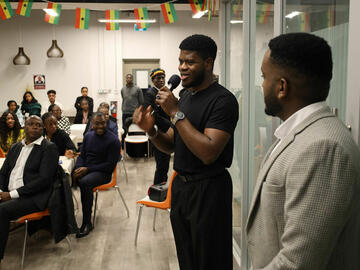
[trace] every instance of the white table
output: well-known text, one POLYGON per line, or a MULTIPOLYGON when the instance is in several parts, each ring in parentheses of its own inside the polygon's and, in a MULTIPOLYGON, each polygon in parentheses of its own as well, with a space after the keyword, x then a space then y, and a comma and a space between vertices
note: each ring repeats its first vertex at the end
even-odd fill
POLYGON ((85 130, 86 126, 86 124, 74 124, 70 126, 71 134, 71 136, 76 136, 76 143, 82 143, 83 139, 83 134, 85 130))

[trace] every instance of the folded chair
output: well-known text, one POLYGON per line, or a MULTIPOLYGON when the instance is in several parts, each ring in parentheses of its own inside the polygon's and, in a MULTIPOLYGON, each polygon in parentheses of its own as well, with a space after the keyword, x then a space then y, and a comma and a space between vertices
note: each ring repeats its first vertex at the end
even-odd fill
MULTIPOLYGON (((46 216, 49 216, 49 209, 46 209, 46 210, 39 212, 35 212, 21 217, 14 221, 16 223, 20 224, 24 224, 25 222, 25 233, 23 246, 21 264, 21 269, 24 269, 24 262, 26 246, 27 239, 28 223, 30 221, 40 220, 41 219, 46 216)), ((69 248, 69 253, 71 250, 71 243, 67 235, 66 238, 69 248)))
POLYGON ((155 231, 156 215, 156 211, 157 209, 166 210, 170 211, 171 205, 171 193, 172 183, 178 172, 174 171, 169 181, 167 195, 165 201, 159 202, 151 200, 148 195, 141 200, 137 201, 136 203, 140 205, 140 206, 137 223, 135 238, 135 246, 137 246, 137 241, 140 224, 142 212, 142 210, 144 206, 149 207, 151 207, 155 209, 154 213, 153 224, 153 231, 155 231))
POLYGON ((127 216, 129 217, 129 210, 123 196, 120 191, 119 186, 116 185, 117 170, 116 166, 115 168, 112 177, 111 183, 110 181, 109 183, 99 186, 95 187, 92 192, 96 192, 94 209, 93 224, 94 228, 95 227, 96 213, 97 209, 97 205, 98 195, 99 191, 102 191, 107 190, 111 188, 115 188, 117 190, 120 197, 125 207, 127 212, 127 216))

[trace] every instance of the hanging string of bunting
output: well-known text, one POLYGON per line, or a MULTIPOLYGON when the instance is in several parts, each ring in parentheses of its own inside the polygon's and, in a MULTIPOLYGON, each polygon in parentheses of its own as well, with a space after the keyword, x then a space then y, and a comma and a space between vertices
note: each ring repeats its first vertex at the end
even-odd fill
MULTIPOLYGON (((299 30, 308 32, 315 19, 318 27, 331 27, 335 25, 335 12, 334 8, 329 7, 325 12, 316 12, 313 17, 309 12, 303 12, 297 16, 297 23, 299 30)), ((220 0, 188 0, 189 4, 194 15, 200 12, 208 12, 208 19, 210 22, 216 14, 216 2, 220 0)), ((85 30, 89 28, 91 11, 96 11, 85 8, 76 8, 75 25, 75 29, 85 30)), ((176 22, 178 19, 174 3, 178 0, 174 0, 160 4, 161 11, 165 24, 171 24, 176 22)), ((146 7, 134 9, 134 16, 137 21, 135 29, 142 30, 146 30, 150 26, 149 21, 148 8, 156 5, 152 5, 146 7)), ((268 3, 261 3, 257 3, 256 14, 256 21, 261 24, 267 24, 273 10, 273 5, 268 3)), ((47 9, 53 10, 53 16, 46 12, 45 21, 51 24, 58 24, 61 16, 62 5, 52 2, 47 2, 47 9)), ((106 21, 106 30, 119 30, 120 26, 119 22, 114 22, 111 20, 120 20, 120 10, 105 10, 106 21)), ((33 4, 33 0, 21 0, 17 3, 16 14, 25 17, 30 17, 33 4)), ((9 0, 0 0, 0 16, 3 21, 11 18, 15 15, 9 0)), ((232 1, 232 14, 239 18, 243 8, 243 0, 236 0, 232 1)))

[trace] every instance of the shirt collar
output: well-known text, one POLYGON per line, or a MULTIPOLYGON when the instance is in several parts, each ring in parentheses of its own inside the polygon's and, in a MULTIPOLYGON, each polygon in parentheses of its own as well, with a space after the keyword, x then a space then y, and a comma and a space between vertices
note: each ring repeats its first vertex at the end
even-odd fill
POLYGON ((321 101, 323 102, 319 102, 311 104, 299 110, 293 114, 275 130, 274 135, 280 140, 287 136, 291 131, 309 116, 315 112, 327 106, 326 101, 321 101))
POLYGON ((44 138, 42 135, 41 137, 36 140, 32 142, 27 145, 26 145, 25 140, 24 138, 22 141, 21 140, 23 146, 28 146, 36 144, 38 145, 42 145, 41 144, 44 138))

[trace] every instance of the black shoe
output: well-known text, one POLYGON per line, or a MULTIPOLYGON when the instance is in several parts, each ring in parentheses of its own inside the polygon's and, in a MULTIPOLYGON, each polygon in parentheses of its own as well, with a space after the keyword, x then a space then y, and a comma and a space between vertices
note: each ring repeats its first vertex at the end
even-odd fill
POLYGON ((90 223, 86 224, 83 224, 80 229, 79 233, 76 234, 76 238, 81 238, 87 236, 93 229, 93 225, 90 223))

